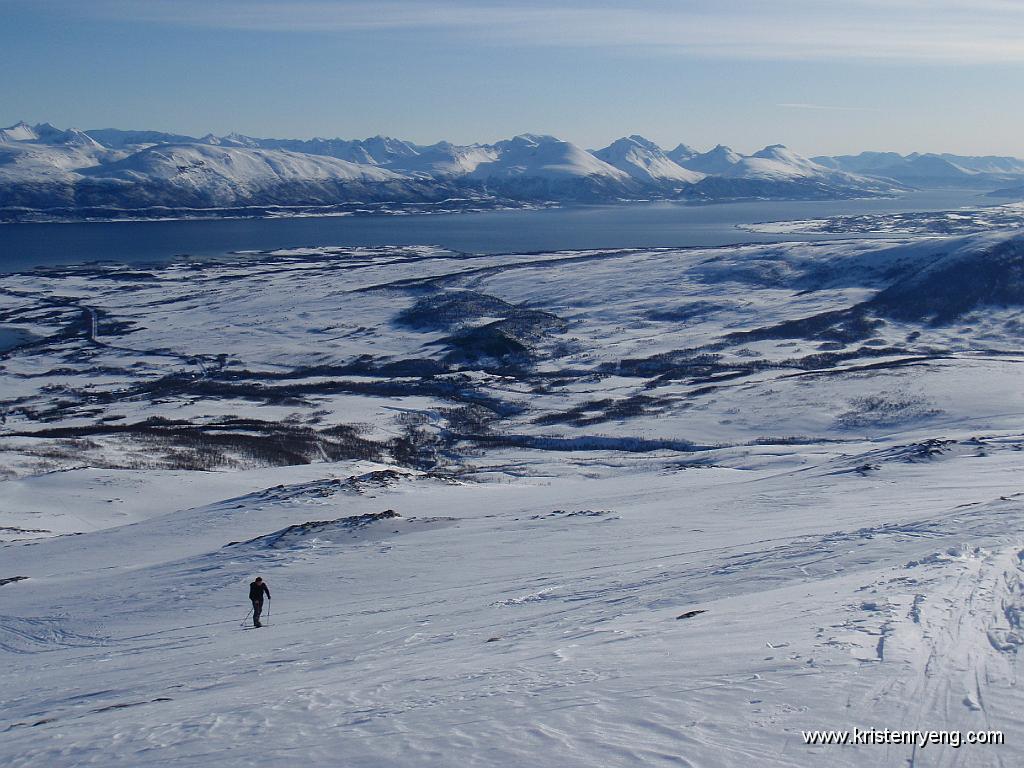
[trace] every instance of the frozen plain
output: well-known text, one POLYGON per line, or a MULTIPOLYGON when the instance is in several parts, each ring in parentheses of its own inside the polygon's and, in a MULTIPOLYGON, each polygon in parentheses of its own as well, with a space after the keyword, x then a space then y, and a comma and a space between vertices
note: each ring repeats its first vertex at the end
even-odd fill
POLYGON ((85 266, 5 276, 0 293, 1 322, 33 337, 4 356, 0 573, 0 588, 0 652, 4 657, 0 757, 6 765, 687 766, 1018 766, 1024 700, 1016 684, 1022 635, 1024 401, 1020 389, 1024 241, 1010 230, 977 235, 751 246, 468 256, 432 248, 302 249, 156 267, 85 266), (851 728, 1003 730, 1003 746, 805 746, 800 730, 851 728), (268 628, 243 631, 246 583, 259 573, 275 595, 268 628))

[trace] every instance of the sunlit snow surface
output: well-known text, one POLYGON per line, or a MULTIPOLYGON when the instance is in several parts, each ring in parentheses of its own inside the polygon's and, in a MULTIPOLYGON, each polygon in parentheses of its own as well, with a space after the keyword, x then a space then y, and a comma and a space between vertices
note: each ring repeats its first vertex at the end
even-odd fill
POLYGON ((976 208, 965 208, 947 211, 869 214, 792 221, 766 222, 739 226, 746 231, 775 234, 839 233, 860 234, 884 233, 889 234, 942 235, 964 234, 1019 227, 1024 223, 1024 202, 976 208))
POLYGON ((1024 502, 1023 287, 1024 242, 1009 231, 957 239, 881 240, 680 250, 599 251, 469 256, 431 248, 301 249, 149 268, 98 265, 4 276, 0 285, 0 325, 16 343, 1 354, 0 544, 0 761, 6 766, 875 766, 1017 766, 1024 760, 1019 664, 1024 502), (853 727, 1004 730, 1003 747, 807 747, 800 730, 853 727), (248 582, 258 574, 270 584, 272 614, 263 630, 243 629, 248 582))

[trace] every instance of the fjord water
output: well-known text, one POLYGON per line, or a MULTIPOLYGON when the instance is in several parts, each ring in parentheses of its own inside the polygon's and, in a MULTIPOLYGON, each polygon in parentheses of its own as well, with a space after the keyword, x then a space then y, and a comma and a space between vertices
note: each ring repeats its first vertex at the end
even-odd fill
POLYGON ((436 245, 462 252, 487 253, 602 248, 715 246, 746 242, 766 242, 803 239, 828 239, 828 235, 770 235, 747 232, 736 226, 751 223, 846 215, 944 210, 990 205, 993 201, 973 190, 934 190, 915 192, 896 199, 867 199, 828 201, 758 201, 699 205, 667 202, 562 207, 553 209, 400 216, 371 216, 25 224, 0 225, 0 272, 20 271, 37 267, 104 261, 135 263, 163 261, 182 255, 209 257, 237 251, 313 246, 436 245))
POLYGON ((0 354, 19 345, 27 342, 33 338, 32 335, 21 329, 0 325, 0 354))

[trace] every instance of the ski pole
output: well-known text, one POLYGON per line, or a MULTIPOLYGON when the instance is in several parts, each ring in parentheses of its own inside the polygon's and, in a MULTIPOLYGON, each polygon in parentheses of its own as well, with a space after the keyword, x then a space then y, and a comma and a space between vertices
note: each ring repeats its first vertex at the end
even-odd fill
POLYGON ((250 609, 240 624, 240 626, 244 627, 249 617, 252 613, 254 609, 250 609))

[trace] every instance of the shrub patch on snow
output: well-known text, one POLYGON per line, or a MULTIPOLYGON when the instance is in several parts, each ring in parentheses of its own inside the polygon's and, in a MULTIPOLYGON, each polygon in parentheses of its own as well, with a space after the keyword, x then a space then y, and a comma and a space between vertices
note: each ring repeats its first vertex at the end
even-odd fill
POLYGON ((914 420, 919 420, 933 417, 943 413, 940 409, 933 408, 926 398, 885 392, 850 400, 851 409, 837 417, 836 422, 837 427, 847 429, 896 426, 914 420))

